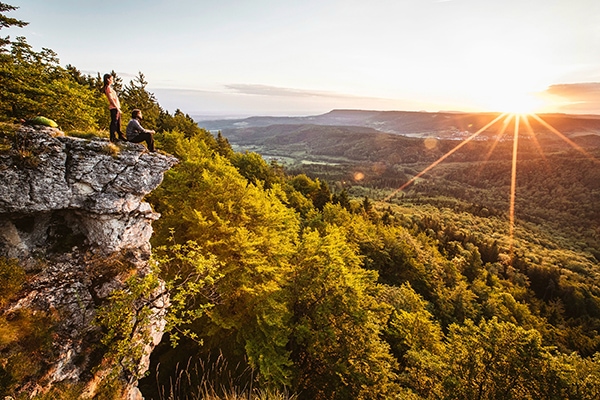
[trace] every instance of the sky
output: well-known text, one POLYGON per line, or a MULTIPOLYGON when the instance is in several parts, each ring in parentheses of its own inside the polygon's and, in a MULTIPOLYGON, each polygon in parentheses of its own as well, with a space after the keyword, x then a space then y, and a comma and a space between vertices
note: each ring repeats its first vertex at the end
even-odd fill
POLYGON ((315 115, 338 109, 441 111, 559 112, 583 114, 600 114, 600 0, 136 0, 2 0, 20 8, 6 15, 29 22, 27 27, 3 29, 2 36, 25 36, 34 49, 49 48, 57 52, 62 66, 70 64, 87 74, 105 73, 114 70, 127 83, 141 70, 162 107, 170 111, 178 108, 190 115, 209 118, 213 117, 263 115, 315 115))

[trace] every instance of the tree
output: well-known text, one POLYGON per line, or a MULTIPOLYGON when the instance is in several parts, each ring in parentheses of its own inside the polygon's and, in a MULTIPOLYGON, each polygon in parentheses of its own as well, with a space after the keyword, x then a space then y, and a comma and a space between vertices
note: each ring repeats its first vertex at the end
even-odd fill
POLYGON ((142 111, 144 119, 144 128, 149 129, 158 130, 159 117, 162 110, 157 101, 153 93, 149 92, 146 88, 148 84, 143 73, 140 71, 136 77, 125 86, 121 95, 122 105, 122 110, 126 115, 131 113, 133 109, 138 109, 142 111))
POLYGON ((241 175, 245 177, 250 182, 255 184, 261 181, 266 189, 270 188, 276 183, 281 183, 282 180, 276 175, 273 169, 259 154, 252 152, 246 152, 244 153, 236 153, 231 155, 230 159, 232 164, 237 168, 241 175))
POLYGON ((318 183, 314 181, 305 174, 299 174, 291 179, 290 183, 294 188, 294 189, 298 191, 306 197, 311 198, 313 194, 317 192, 318 188, 318 183))
POLYGON ((212 135, 208 131, 201 129, 198 125, 188 114, 184 114, 180 109, 177 109, 172 116, 169 112, 161 109, 159 115, 157 125, 158 125, 157 132, 173 131, 175 130, 183 133, 186 138, 198 135, 202 135, 206 141, 211 141, 212 135))
POLYGON ((313 195, 313 203, 316 209, 322 210, 327 203, 331 202, 332 196, 329 187, 325 181, 321 181, 317 179, 316 183, 317 182, 319 186, 317 190, 313 195))
POLYGON ((324 183, 318 179, 313 180, 304 174, 299 174, 291 179, 289 183, 291 184, 293 188, 312 201, 314 207, 322 211, 327 203, 331 202, 332 196, 329 188, 325 181, 324 183))
MULTIPOLYGON (((15 10, 19 8, 5 3, 0 2, 0 30, 3 28, 8 28, 12 26, 23 27, 29 24, 28 23, 14 18, 7 17, 4 13, 15 10)), ((7 37, 0 37, 0 53, 6 52, 5 47, 11 43, 10 39, 7 35, 7 37)))
POLYGON ((427 302, 413 290, 409 283, 404 283, 400 287, 390 286, 385 286, 382 295, 383 301, 393 307, 393 311, 388 323, 385 333, 386 340, 390 343, 393 352, 400 363, 404 365, 407 352, 419 352, 426 351, 433 354, 440 354, 443 348, 442 344, 443 334, 441 328, 427 308, 427 302))
POLYGON ((390 311, 385 305, 377 301, 376 273, 360 268, 360 259, 354 247, 348 243, 340 229, 330 226, 322 237, 317 231, 309 230, 304 232, 302 241, 292 262, 295 268, 288 287, 293 313, 290 348, 296 371, 295 387, 304 399, 384 399, 392 397, 398 390, 394 371, 396 363, 381 335, 390 311))
MULTIPOLYGON (((283 385, 289 383, 289 358, 287 349, 289 312, 282 289, 291 266, 290 260, 298 234, 299 222, 294 212, 280 202, 281 191, 277 186, 265 191, 260 183, 256 185, 249 183, 228 160, 215 153, 198 135, 187 139, 181 132, 166 132, 161 137, 161 147, 180 158, 180 163, 166 174, 162 185, 150 195, 150 200, 163 217, 156 223, 153 245, 166 245, 166 252, 173 243, 184 243, 193 239, 205 255, 221 265, 218 271, 220 278, 213 288, 213 294, 219 299, 193 328, 198 338, 205 340, 207 348, 222 351, 232 358, 246 354, 249 364, 260 373, 261 379, 272 384, 283 385), (230 346, 223 346, 226 341, 230 346)), ((204 304, 201 298, 195 304, 204 304)))
POLYGON ((332 202, 335 204, 339 204, 340 205, 344 208, 348 210, 350 210, 350 199, 348 195, 348 193, 345 188, 341 191, 341 192, 333 194, 332 198, 332 202))
POLYGON ((363 211, 366 215, 371 215, 372 213, 373 215, 374 209, 373 205, 370 199, 366 196, 363 199, 362 203, 362 207, 363 211))
POLYGON ((72 73, 60 67, 56 53, 49 49, 44 48, 39 52, 34 51, 23 37, 18 37, 16 41, 12 43, 10 54, 3 54, 0 66, 0 83, 3 89, 0 93, 0 115, 5 119, 27 119, 40 114, 55 120, 62 129, 97 129, 102 112, 100 95, 87 85, 81 85, 73 78, 72 73))
POLYGON ((227 138, 223 137, 221 131, 218 131, 216 140, 217 142, 217 152, 223 156, 227 158, 231 158, 232 157, 234 153, 230 143, 229 142, 227 138))
POLYGON ((541 398, 548 383, 544 374, 549 368, 549 351, 541 345, 541 337, 537 331, 524 329, 513 324, 493 319, 489 321, 482 320, 478 326, 468 319, 462 327, 456 324, 451 325, 447 337, 447 342, 442 351, 433 357, 427 353, 411 352, 409 362, 411 366, 407 382, 420 382, 419 376, 424 375, 434 376, 433 380, 439 384, 429 387, 414 387, 419 394, 425 397, 441 390, 445 393, 444 398, 455 399, 508 399, 541 398))
MULTIPOLYGON (((563 398, 589 400, 600 398, 600 353, 596 353, 593 357, 587 358, 583 358, 576 353, 570 354, 559 354, 551 358, 551 373, 555 373, 559 381, 554 383, 553 387, 549 390, 550 394, 556 394, 555 398, 563 398)), ((551 398, 547 394, 545 398, 551 398)))

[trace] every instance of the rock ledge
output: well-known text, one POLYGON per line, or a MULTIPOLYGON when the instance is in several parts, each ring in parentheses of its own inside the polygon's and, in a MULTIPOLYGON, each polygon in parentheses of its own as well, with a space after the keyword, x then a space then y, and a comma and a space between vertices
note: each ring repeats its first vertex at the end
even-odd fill
MULTIPOLYGON (((0 312, 4 316, 23 310, 52 316, 56 322, 53 331, 51 347, 52 358, 45 363, 42 377, 21 384, 19 391, 31 395, 46 391, 58 382, 84 384, 89 398, 94 396, 98 379, 104 373, 94 364, 99 359, 97 342, 102 333, 98 325, 92 323, 99 307, 105 305, 113 290, 125 288, 125 280, 134 274, 142 277, 149 273, 151 223, 160 216, 142 199, 162 182, 164 173, 178 162, 174 157, 156 153, 148 153, 144 146, 130 143, 114 145, 105 140, 90 140, 66 137, 58 129, 22 126, 17 133, 4 135, 3 143, 11 142, 10 149, 5 146, 0 150, 0 256, 6 259, 17 259, 28 274, 25 285, 0 312), (126 266, 115 269, 115 265, 126 266)), ((141 327, 150 333, 151 343, 144 343, 145 349, 137 371, 125 371, 120 378, 125 389, 124 396, 130 399, 141 398, 135 377, 147 369, 149 354, 162 337, 168 297, 161 281, 152 298, 149 326, 141 327)))

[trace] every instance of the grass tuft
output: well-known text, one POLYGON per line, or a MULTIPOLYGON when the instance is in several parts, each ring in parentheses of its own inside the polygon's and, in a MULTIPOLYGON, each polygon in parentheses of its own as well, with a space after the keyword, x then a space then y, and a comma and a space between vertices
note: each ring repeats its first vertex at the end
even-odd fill
POLYGON ((193 364, 191 357, 185 367, 177 364, 175 372, 167 385, 160 385, 159 372, 160 364, 157 368, 156 378, 160 400, 175 400, 179 399, 194 400, 297 400, 297 395, 289 393, 285 390, 252 387, 255 380, 254 372, 250 367, 246 367, 243 371, 239 371, 239 365, 232 370, 221 353, 216 359, 210 362, 199 360, 193 364))

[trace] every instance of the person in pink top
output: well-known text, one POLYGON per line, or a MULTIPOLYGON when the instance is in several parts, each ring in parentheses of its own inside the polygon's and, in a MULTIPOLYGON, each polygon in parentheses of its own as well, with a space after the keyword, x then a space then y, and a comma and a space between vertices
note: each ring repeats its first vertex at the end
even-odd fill
POLYGON ((118 135, 118 140, 126 141, 126 139, 121 132, 120 128, 121 122, 121 116, 120 103, 116 91, 112 88, 113 78, 112 74, 105 74, 103 78, 104 84, 103 91, 107 98, 109 102, 109 109, 111 118, 110 127, 110 142, 117 142, 117 133, 118 135))

